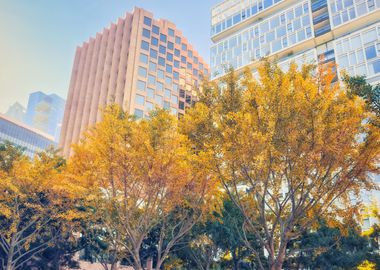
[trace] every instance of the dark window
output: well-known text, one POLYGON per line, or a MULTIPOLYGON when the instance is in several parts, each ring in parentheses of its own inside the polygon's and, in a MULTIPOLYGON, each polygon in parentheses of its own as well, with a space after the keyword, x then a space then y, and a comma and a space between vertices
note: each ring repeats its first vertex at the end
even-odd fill
POLYGON ((156 59, 157 59, 157 51, 153 49, 151 49, 150 52, 150 57, 156 59))
POLYGON ((153 24, 152 31, 152 32, 158 35, 159 35, 160 28, 158 26, 154 25, 153 24))
POLYGON ((143 36, 147 38, 150 38, 150 31, 149 30, 144 28, 143 31, 143 36))
POLYGON ((180 50, 176 49, 174 51, 174 55, 178 57, 180 56, 180 50))
POLYGON ((166 47, 161 45, 159 47, 159 52, 162 54, 166 54, 166 47))
POLYGON ((163 34, 160 34, 160 39, 161 41, 166 43, 167 41, 167 36, 163 34))
POLYGON ((169 41, 167 45, 167 46, 169 50, 173 50, 174 48, 174 44, 173 43, 169 41))
POLYGON ((152 19, 148 17, 144 17, 144 24, 148 26, 151 26, 152 24, 152 19))
POLYGON ((179 109, 184 110, 185 109, 185 105, 184 102, 180 101, 179 104, 179 109))
POLYGON ((149 50, 149 43, 145 41, 142 41, 141 44, 141 49, 148 50, 149 50))
POLYGON ((158 64, 162 66, 165 66, 165 59, 161 57, 159 57, 158 60, 158 64))
POLYGON ((153 37, 152 36, 151 43, 152 45, 157 46, 158 46, 158 39, 153 37))
POLYGON ((369 47, 368 47, 365 49, 367 61, 368 60, 376 57, 376 50, 374 45, 373 45, 369 47))

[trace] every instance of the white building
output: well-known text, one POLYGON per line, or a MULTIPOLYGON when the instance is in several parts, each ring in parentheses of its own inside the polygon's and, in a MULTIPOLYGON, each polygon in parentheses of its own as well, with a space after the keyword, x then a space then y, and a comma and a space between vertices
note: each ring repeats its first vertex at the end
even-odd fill
POLYGON ((241 71, 248 66, 255 72, 261 58, 265 56, 271 58, 276 58, 280 65, 294 60, 299 63, 320 61, 327 62, 331 61, 336 63, 338 68, 338 76, 342 76, 340 71, 345 70, 352 75, 365 75, 370 83, 380 83, 380 0, 306 0, 302 1, 288 0, 226 0, 212 8, 211 35, 213 43, 211 50, 211 74, 214 79, 224 74, 225 68, 231 65, 236 71, 241 71))

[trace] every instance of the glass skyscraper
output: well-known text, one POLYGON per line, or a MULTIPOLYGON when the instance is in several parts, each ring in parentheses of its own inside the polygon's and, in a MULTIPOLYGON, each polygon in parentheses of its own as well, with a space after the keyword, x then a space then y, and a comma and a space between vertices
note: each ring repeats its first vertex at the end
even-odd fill
POLYGON ((226 0, 216 6, 212 9, 211 36, 214 44, 211 48, 211 74, 214 79, 224 75, 226 67, 233 66, 238 72, 247 66, 255 73, 260 59, 264 57, 275 58, 285 69, 290 60, 300 64, 307 62, 314 63, 336 62, 339 78, 344 70, 351 75, 364 75, 371 84, 380 83, 380 0, 307 0, 303 1, 285 0, 226 0))
POLYGON ((25 115, 24 121, 27 125, 40 130, 54 137, 57 142, 60 134, 60 129, 63 118, 64 111, 65 105, 65 100, 55 94, 46 94, 40 91, 29 94, 28 104, 25 115))

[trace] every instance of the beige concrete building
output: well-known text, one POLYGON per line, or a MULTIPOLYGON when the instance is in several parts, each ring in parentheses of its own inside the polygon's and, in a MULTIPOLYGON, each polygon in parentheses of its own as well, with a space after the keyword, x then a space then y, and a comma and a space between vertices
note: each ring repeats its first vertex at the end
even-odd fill
POLYGON ((152 13, 136 7, 132 13, 128 13, 117 21, 77 48, 72 72, 59 145, 62 149, 63 155, 67 157, 72 154, 71 145, 78 142, 82 133, 90 126, 101 120, 101 108, 113 102, 119 104, 128 112, 135 115, 139 118, 147 117, 150 111, 156 106, 165 108, 180 117, 190 105, 194 102, 195 90, 202 76, 209 73, 207 65, 173 23, 163 19, 155 20, 152 13))

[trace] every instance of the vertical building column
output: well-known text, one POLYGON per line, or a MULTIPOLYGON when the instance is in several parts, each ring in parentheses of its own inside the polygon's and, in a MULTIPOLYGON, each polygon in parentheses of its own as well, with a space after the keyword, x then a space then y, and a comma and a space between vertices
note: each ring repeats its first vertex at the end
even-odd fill
POLYGON ((101 88, 102 79, 105 61, 106 55, 107 43, 108 39, 109 31, 108 29, 105 29, 101 35, 101 45, 100 47, 98 63, 96 72, 94 88, 93 94, 91 98, 91 106, 90 111, 89 124, 92 125, 96 123, 96 118, 98 113, 99 107, 99 99, 101 88))
POLYGON ((66 136, 64 144, 64 156, 68 157, 70 154, 70 152, 72 141, 75 119, 77 111, 80 92, 80 87, 83 75, 83 70, 87 55, 88 43, 84 43, 81 49, 81 52, 79 66, 79 70, 78 75, 75 81, 74 92, 72 103, 70 111, 70 116, 68 122, 67 129, 65 130, 66 134, 66 136))
POLYGON ((72 73, 69 87, 68 96, 65 107, 64 112, 63 122, 62 124, 60 138, 59 143, 59 147, 62 151, 64 146, 67 133, 68 122, 72 111, 72 107, 74 92, 75 84, 79 70, 79 63, 81 56, 81 48, 77 47, 73 64, 72 73))
POLYGON ((89 47, 87 51, 87 55, 85 63, 84 71, 84 75, 83 75, 80 89, 80 93, 79 97, 78 106, 76 113, 74 127, 73 132, 72 143, 77 143, 79 140, 79 136, 81 125, 83 114, 83 108, 85 104, 86 90, 87 92, 88 87, 92 58, 94 49, 95 41, 92 37, 89 42, 89 47))
POLYGON ((108 88, 110 76, 110 71, 112 59, 114 43, 115 38, 116 24, 112 24, 109 31, 108 39, 107 43, 106 56, 104 65, 102 81, 101 85, 101 89, 98 103, 99 107, 97 114, 96 122, 100 121, 102 118, 102 111, 106 105, 107 103, 107 97, 109 89, 108 88))
POLYGON ((89 119, 90 109, 92 98, 94 94, 94 86, 96 74, 96 72, 98 65, 99 53, 101 42, 101 37, 98 33, 95 40, 94 51, 93 49, 91 64, 88 85, 87 83, 87 88, 85 98, 85 102, 84 106, 82 109, 82 119, 79 132, 79 137, 81 137, 82 133, 86 130, 89 125, 89 119))

